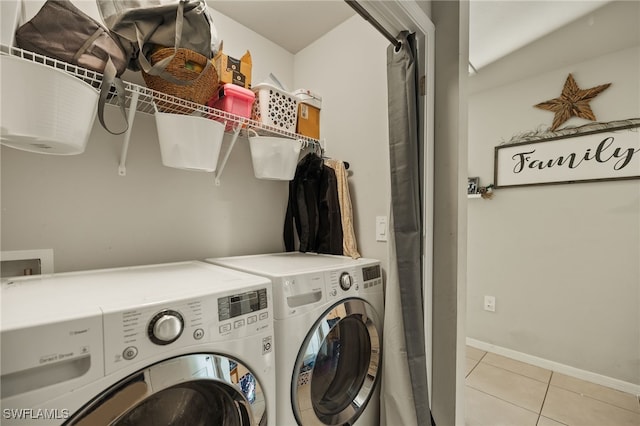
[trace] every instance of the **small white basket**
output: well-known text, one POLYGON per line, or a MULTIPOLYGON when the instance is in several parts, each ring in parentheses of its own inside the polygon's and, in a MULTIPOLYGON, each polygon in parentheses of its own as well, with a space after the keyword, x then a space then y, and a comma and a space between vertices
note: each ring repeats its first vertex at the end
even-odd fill
POLYGON ((276 180, 291 180, 294 178, 299 155, 301 148, 301 142, 293 139, 280 137, 260 136, 249 136, 250 148, 254 172, 255 177, 259 179, 276 180))
POLYGON ((270 84, 262 83, 254 86, 252 90, 257 94, 253 106, 252 119, 260 122, 263 124, 276 127, 288 131, 295 132, 297 123, 298 105, 299 101, 294 95, 284 91, 270 84))
POLYGON ((163 165, 170 167, 188 170, 214 172, 216 168, 224 134, 225 127, 223 123, 199 116, 166 113, 155 111, 155 117, 163 165))

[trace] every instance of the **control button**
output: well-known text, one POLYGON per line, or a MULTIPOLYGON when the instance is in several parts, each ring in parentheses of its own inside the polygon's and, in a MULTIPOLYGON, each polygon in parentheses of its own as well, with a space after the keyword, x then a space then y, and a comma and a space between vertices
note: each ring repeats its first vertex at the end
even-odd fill
POLYGON ((204 330, 200 328, 199 328, 195 330, 193 334, 194 339, 199 340, 203 338, 204 336, 204 330))
POLYGON ((246 320, 242 319, 234 322, 234 328, 238 328, 243 326, 245 325, 245 321, 246 320))
POLYGON ((136 357, 138 353, 138 349, 133 346, 129 346, 131 347, 128 347, 124 350, 122 355, 124 359, 128 360, 132 360, 136 357))
POLYGON ((256 315, 252 315, 247 318, 247 322, 248 324, 252 324, 256 322, 257 322, 257 317, 256 315))
POLYGON ((267 319, 268 317, 268 312, 263 312, 265 313, 260 313, 259 315, 259 319, 262 320, 267 319))
MULTIPOLYGON (((369 288, 369 283, 367 282, 364 283, 364 287, 365 289, 369 288)), ((370 285, 373 286, 373 283, 370 285)))
POLYGON ((220 326, 219 329, 220 333, 223 333, 231 331, 231 325, 232 324, 228 323, 220 326))

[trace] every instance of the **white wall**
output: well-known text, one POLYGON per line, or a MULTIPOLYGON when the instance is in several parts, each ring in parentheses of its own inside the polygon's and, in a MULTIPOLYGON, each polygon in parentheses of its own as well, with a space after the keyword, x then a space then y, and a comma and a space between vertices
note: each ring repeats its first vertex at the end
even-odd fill
MULTIPOLYGON (((288 192, 288 183, 254 179, 247 139, 240 137, 221 176, 221 186, 215 186, 213 174, 173 169, 162 166, 154 117, 137 113, 133 129, 125 177, 119 176, 117 170, 122 137, 109 135, 96 121, 85 153, 77 156, 59 157, 28 153, 5 147, 1 147, 1 250, 53 249, 56 272, 233 255, 283 251, 282 230, 288 192)), ((323 94, 322 135, 328 141, 328 155, 351 162, 353 175, 350 179, 357 237, 361 254, 386 261, 386 244, 374 242, 374 216, 388 214, 388 164, 387 155, 385 41, 361 19, 355 19, 332 32, 296 57, 283 49, 221 14, 214 12, 216 28, 228 55, 239 57, 248 49, 253 59, 253 83, 260 83, 272 72, 289 88, 307 87, 323 94), (364 73, 342 72, 339 64, 363 68, 364 73), (349 62, 349 53, 356 56, 349 62)), ((107 120, 118 120, 117 110, 107 106, 107 120)), ((139 76, 127 72, 126 77, 140 83, 139 76)), ((226 135, 222 148, 223 155, 231 138, 226 135)))
MULTIPOLYGON (((85 153, 76 156, 58 157, 24 152, 2 146, 1 153, 2 250, 15 250, 53 248, 56 272, 191 259, 204 257, 282 251, 282 227, 288 191, 287 182, 258 180, 254 178, 247 138, 239 138, 221 178, 222 186, 216 186, 212 174, 174 169, 162 166, 153 116, 137 114, 133 129, 125 177, 119 176, 117 170, 122 137, 109 135, 96 121, 85 153)), ((225 41, 225 49, 231 56, 241 56, 247 48, 251 51, 254 63, 253 74, 255 81, 261 81, 271 71, 289 85, 293 80, 293 55, 233 21, 218 14, 216 24, 219 34, 225 41)), ((117 110, 107 107, 108 119, 118 120, 117 110)), ((222 153, 228 148, 229 136, 225 136, 222 153)))
POLYGON ((266 81, 270 73, 274 74, 286 88, 293 90, 293 76, 294 70, 293 66, 294 56, 289 52, 258 34, 215 10, 211 10, 215 27, 219 37, 223 42, 223 51, 234 58, 239 58, 248 50, 250 51, 253 65, 252 72, 252 85, 266 81))
MULTIPOLYGON (((476 340, 626 383, 640 384, 640 193, 640 180, 498 189, 492 200, 470 199, 468 206, 468 273, 467 336, 476 340), (483 311, 483 295, 496 296, 496 313, 483 311)), ((588 17, 519 51, 517 55, 480 71, 476 89, 469 101, 469 176, 480 176, 481 186, 493 182, 493 158, 495 146, 519 133, 550 127, 554 114, 532 107, 537 103, 559 96, 568 73, 572 73, 581 89, 611 82, 612 86, 590 102, 598 121, 605 122, 640 116, 640 39, 637 35, 639 6, 635 1, 610 5, 621 15, 611 22, 624 26, 626 19, 635 20, 635 39, 635 45, 582 59, 559 64, 547 60, 544 52, 554 52, 557 46, 569 44, 569 40, 588 46, 589 38, 576 39, 575 35, 587 27, 588 17), (496 84, 490 75, 504 73, 507 65, 513 70, 527 63, 548 67, 519 78, 517 73, 505 84, 496 84)), ((593 22, 597 22, 613 9, 606 9, 593 15, 593 22)), ((584 125, 586 120, 572 118, 565 125, 584 125)), ((592 37, 607 36, 591 26, 592 37)))
POLYGON ((386 53, 388 42, 370 25, 357 14, 300 52, 295 57, 295 87, 306 88, 322 95, 321 126, 321 138, 327 142, 326 156, 350 162, 349 184, 354 210, 356 232, 360 255, 380 259, 385 270, 387 266, 387 243, 375 241, 375 216, 388 216, 390 191, 387 106, 386 53))

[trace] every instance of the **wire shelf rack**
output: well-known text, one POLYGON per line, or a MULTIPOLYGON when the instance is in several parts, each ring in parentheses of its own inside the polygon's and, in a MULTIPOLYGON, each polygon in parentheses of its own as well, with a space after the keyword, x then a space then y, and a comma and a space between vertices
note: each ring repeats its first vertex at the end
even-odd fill
MULTIPOLYGON (((260 135, 276 135, 298 140, 305 147, 310 147, 319 152, 324 152, 324 143, 319 140, 295 133, 251 119, 192 102, 123 80, 125 91, 125 108, 129 110, 128 115, 128 130, 124 134, 124 141, 118 170, 120 175, 127 175, 125 166, 131 130, 135 117, 136 112, 151 115, 155 114, 159 109, 163 112, 182 114, 198 115, 225 123, 233 136, 228 149, 216 171, 215 179, 218 186, 221 173, 238 136, 242 134, 246 135, 249 128, 253 130, 260 135)), ((0 54, 14 56, 60 70, 78 78, 98 90, 102 82, 102 74, 94 71, 16 47, 10 47, 3 45, 0 48, 0 54)), ((119 107, 115 88, 112 88, 105 103, 119 107)))

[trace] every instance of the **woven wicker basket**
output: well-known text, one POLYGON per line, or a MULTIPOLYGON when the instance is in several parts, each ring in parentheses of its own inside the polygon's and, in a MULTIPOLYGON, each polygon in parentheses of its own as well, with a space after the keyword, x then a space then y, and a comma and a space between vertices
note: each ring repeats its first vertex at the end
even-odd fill
MULTIPOLYGON (((142 76, 148 88, 202 105, 206 104, 209 99, 215 94, 218 88, 218 77, 214 64, 204 56, 191 50, 178 48, 174 58, 170 61, 165 70, 171 75, 181 81, 190 81, 190 84, 180 85, 166 80, 159 76, 153 76, 142 70, 142 76), (202 72, 187 67, 187 63, 197 64, 202 67, 202 72)), ((156 99, 159 111, 189 114, 193 112, 193 108, 177 106, 173 103, 156 99)), ((174 48, 162 48, 152 54, 150 60, 152 65, 174 54, 174 48)))

